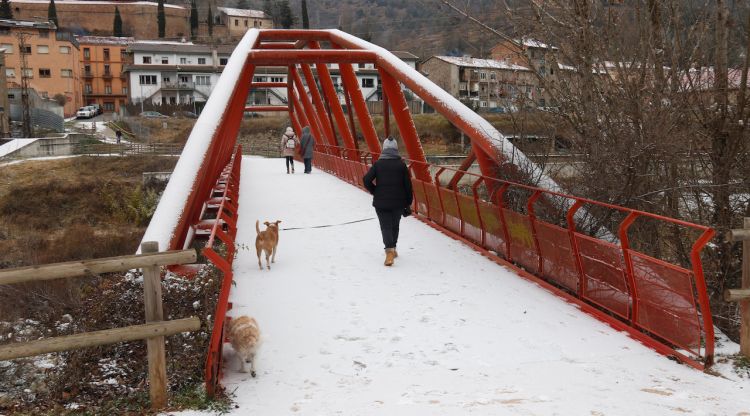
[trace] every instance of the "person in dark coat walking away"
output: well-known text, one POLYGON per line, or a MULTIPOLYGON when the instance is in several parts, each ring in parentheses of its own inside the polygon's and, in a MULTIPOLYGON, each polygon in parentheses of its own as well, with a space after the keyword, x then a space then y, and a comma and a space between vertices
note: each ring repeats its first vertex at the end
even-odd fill
POLYGON ((119 144, 120 144, 122 137, 122 133, 119 129, 115 131, 116 137, 116 143, 119 144))
POLYGON ((314 139, 310 132, 310 126, 305 126, 302 130, 302 134, 300 142, 300 154, 303 159, 305 167, 304 173, 307 174, 311 173, 312 165, 313 152, 315 143, 314 139))
POLYGON ((292 127, 287 127, 286 131, 282 137, 281 142, 281 146, 282 154, 286 160, 286 164, 287 174, 290 174, 290 166, 291 168, 291 173, 294 173, 294 162, 293 158, 295 153, 296 148, 300 143, 293 131, 292 127))
POLYGON ((380 156, 363 178, 364 186, 373 196, 373 202, 379 221, 386 254, 385 265, 390 267, 398 255, 396 250, 399 234, 399 227, 401 216, 408 216, 411 212, 410 207, 413 200, 413 195, 411 179, 409 169, 399 155, 397 141, 389 136, 383 143, 383 149, 380 156))

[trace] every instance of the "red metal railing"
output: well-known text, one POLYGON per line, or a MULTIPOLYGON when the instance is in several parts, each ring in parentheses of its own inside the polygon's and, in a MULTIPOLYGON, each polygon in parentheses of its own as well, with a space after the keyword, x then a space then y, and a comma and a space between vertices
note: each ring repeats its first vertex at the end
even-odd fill
POLYGON ((224 327, 227 312, 231 307, 229 303, 229 296, 233 278, 232 265, 236 252, 235 239, 237 231, 238 203, 242 155, 241 146, 238 146, 234 156, 224 169, 217 180, 206 203, 205 207, 216 207, 216 218, 200 221, 199 226, 203 224, 210 225, 210 234, 202 254, 217 268, 222 272, 222 282, 214 316, 214 324, 206 360, 205 373, 206 389, 209 395, 213 396, 222 374, 224 327))
MULTIPOLYGON (((712 228, 654 214, 458 170, 446 167, 431 166, 423 162, 407 161, 412 169, 419 162, 434 171, 434 182, 412 179, 414 192, 414 212, 446 231, 524 269, 542 281, 554 286, 561 295, 594 306, 598 312, 590 310, 598 317, 623 329, 637 330, 637 339, 665 354, 672 355, 697 368, 712 365, 714 350, 714 331, 700 253, 715 232, 712 228), (649 219, 694 230, 701 234, 692 244, 690 269, 652 257, 631 247, 628 230, 637 219, 649 219), (610 235, 609 241, 578 231, 576 214, 584 205, 603 210, 615 210, 624 218, 610 235), (565 208, 565 224, 557 224, 542 220, 535 214, 543 196, 545 201, 558 200, 565 208), (470 178, 470 193, 441 186, 441 177, 448 170, 470 178), (523 211, 507 205, 508 195, 519 190, 528 195, 523 211), (478 187, 485 185, 489 197, 481 197, 478 187), (627 325, 624 329, 611 318, 627 325)), ((314 162, 317 167, 361 188, 362 178, 373 161, 370 154, 357 151, 358 160, 344 159, 338 155, 347 153, 333 146, 319 145, 316 149, 314 162)))

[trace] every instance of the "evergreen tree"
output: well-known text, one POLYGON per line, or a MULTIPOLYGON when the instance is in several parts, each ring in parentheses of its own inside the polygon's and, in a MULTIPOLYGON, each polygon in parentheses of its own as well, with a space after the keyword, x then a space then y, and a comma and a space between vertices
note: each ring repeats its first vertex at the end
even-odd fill
POLYGON ((199 18, 197 5, 195 0, 192 0, 191 3, 190 25, 191 31, 191 36, 194 40, 198 36, 199 23, 199 18))
POLYGON ((118 37, 122 37, 123 35, 122 21, 121 16, 119 10, 119 9, 116 5, 115 12, 113 26, 113 36, 118 37))
POLYGON ((208 31, 209 37, 212 37, 213 33, 214 20, 211 6, 209 3, 208 14, 207 23, 208 27, 208 31))
POLYGON ((165 32, 166 20, 164 6, 164 0, 158 0, 157 9, 158 38, 165 38, 165 32))
POLYGON ((242 9, 250 9, 251 7, 248 1, 249 0, 239 0, 237 4, 237 8, 242 9))
POLYGON ((296 23, 296 19, 292 11, 288 0, 282 0, 278 5, 278 15, 279 23, 284 29, 288 29, 292 27, 296 23))
POLYGON ((59 24, 57 15, 56 10, 56 6, 54 0, 51 0, 48 7, 48 21, 50 21, 54 22, 55 26, 59 27, 59 24))
POLYGON ((0 4, 0 18, 7 19, 13 19, 12 9, 11 7, 10 0, 3 0, 0 4))
POLYGON ((269 0, 264 0, 263 6, 263 10, 265 14, 269 16, 272 19, 274 27, 277 25, 276 8, 273 3, 269 0))
POLYGON ((307 5, 307 1, 306 0, 302 0, 301 2, 302 10, 302 21, 303 27, 304 29, 308 29, 310 28, 308 11, 307 5))

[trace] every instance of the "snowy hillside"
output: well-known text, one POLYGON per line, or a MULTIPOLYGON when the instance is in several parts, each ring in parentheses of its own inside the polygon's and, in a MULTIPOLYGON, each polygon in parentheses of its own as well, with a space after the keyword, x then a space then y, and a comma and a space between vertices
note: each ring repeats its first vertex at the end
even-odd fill
POLYGON ((719 368, 727 377, 710 376, 667 359, 473 251, 412 218, 403 220, 399 255, 393 268, 384 268, 382 244, 376 219, 334 227, 281 231, 277 260, 270 271, 259 271, 254 246, 256 220, 282 220, 282 229, 342 223, 375 217, 369 195, 317 169, 310 175, 285 173, 283 159, 246 158, 243 163, 238 242, 246 246, 235 261, 236 287, 232 289, 233 316, 248 314, 257 318, 265 339, 258 356, 258 378, 237 372, 238 361, 227 345, 227 368, 224 383, 239 405, 232 414, 243 415, 462 415, 466 414, 509 415, 750 415, 750 382, 740 378, 729 368, 719 368))

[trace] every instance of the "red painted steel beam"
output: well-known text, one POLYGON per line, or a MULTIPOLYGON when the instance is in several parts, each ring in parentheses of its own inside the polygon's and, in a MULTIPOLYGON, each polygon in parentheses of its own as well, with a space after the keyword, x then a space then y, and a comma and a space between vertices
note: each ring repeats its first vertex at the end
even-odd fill
POLYGON ((350 94, 352 99, 352 105, 359 121, 360 126, 369 150, 374 155, 379 155, 381 151, 381 145, 373 122, 368 109, 354 70, 350 64, 340 64, 339 68, 343 83, 350 94))
POLYGON ((329 119, 314 76, 309 65, 305 64, 300 65, 312 98, 315 109, 321 124, 322 131, 327 139, 328 144, 336 146, 337 142, 336 136, 332 125, 329 119))
POLYGON ((473 148, 472 148, 466 158, 462 162, 455 173, 453 177, 447 186, 447 188, 451 189, 456 190, 459 182, 463 177, 472 165, 477 159, 475 154, 473 148))
POLYGON ((375 52, 359 50, 354 51, 344 50, 288 49, 290 50, 254 50, 248 53, 248 57, 253 64, 257 66, 264 65, 286 65, 306 63, 310 64, 315 63, 374 63, 378 56, 375 52))
MULTIPOLYGON (((350 150, 347 157, 352 160, 358 159, 357 153, 356 144, 353 138, 333 84, 328 67, 323 63, 317 63, 316 67, 321 86, 337 126, 338 131, 342 138, 346 149, 350 150)), ((352 53, 356 51, 313 51, 316 52, 352 53)), ((315 48, 319 47, 318 42, 310 42, 310 47, 315 48)))
POLYGON ((288 106, 270 106, 272 105, 263 106, 257 105, 259 106, 249 106, 245 107, 245 111, 254 112, 284 112, 288 111, 288 106))
POLYGON ((287 87, 287 83, 279 82, 254 82, 250 84, 250 89, 263 88, 285 88, 287 87))
POLYGON ((318 117, 311 103, 301 78, 299 74, 294 66, 289 66, 289 75, 292 79, 297 92, 297 94, 304 110, 308 124, 317 143, 321 143, 325 137, 322 131, 321 125, 323 121, 318 119, 318 117))
MULTIPOLYGON (((310 125, 308 121, 302 106, 300 102, 295 89, 291 89, 291 93, 289 96, 292 101, 293 99, 295 113, 301 128, 304 127, 310 125)), ((301 129, 300 130, 301 135, 301 129)))
POLYGON ((266 42, 261 44, 255 48, 258 49, 272 49, 276 50, 281 49, 297 49, 297 42, 266 42))
POLYGON ((266 29, 260 30, 259 37, 260 41, 280 40, 285 41, 298 41, 302 40, 307 41, 313 40, 326 41, 330 40, 331 36, 331 32, 327 30, 310 30, 288 29, 266 29))
MULTIPOLYGON (((390 107, 396 120, 402 140, 405 146, 411 160, 418 162, 414 168, 414 172, 417 179, 430 183, 432 182, 424 153, 404 95, 398 82, 391 75, 381 68, 378 68, 382 83, 383 90, 388 94, 390 102, 390 107)), ((386 107, 383 111, 387 111, 386 107)))

